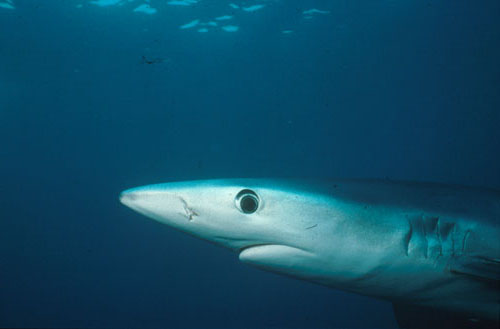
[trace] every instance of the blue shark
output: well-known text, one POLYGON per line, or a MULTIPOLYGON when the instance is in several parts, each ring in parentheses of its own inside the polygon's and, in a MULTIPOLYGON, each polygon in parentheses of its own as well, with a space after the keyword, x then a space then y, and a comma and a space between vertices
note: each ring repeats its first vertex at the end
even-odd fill
POLYGON ((120 199, 123 204, 144 215, 172 227, 236 252, 242 262, 264 270, 342 290, 393 302, 397 320, 402 327, 413 327, 413 322, 408 323, 408 314, 416 315, 412 320, 432 317, 429 321, 414 327, 444 327, 443 323, 437 322, 435 314, 447 314, 444 322, 475 327, 498 326, 499 317, 500 235, 500 190, 426 183, 385 181, 381 180, 342 180, 323 182, 265 179, 220 179, 157 184, 130 189, 121 193, 120 199))

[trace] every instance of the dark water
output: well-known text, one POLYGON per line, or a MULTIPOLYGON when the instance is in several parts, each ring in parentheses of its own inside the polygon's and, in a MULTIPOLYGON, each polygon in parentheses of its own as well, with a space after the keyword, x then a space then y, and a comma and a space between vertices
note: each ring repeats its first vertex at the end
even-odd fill
POLYGON ((145 1, 103 7, 84 1, 0 1, 16 9, 0 8, 0 326, 10 327, 271 328, 396 327, 390 304, 266 273, 240 264, 235 254, 174 231, 133 212, 118 203, 118 192, 132 186, 174 180, 225 177, 374 177, 445 182, 500 188, 500 1, 466 1, 232 1, 241 5, 266 4, 254 13, 228 7, 229 1, 203 0, 190 6, 170 6, 167 1, 151 0, 155 15, 132 11, 145 1), (178 27, 199 18, 202 23, 225 14, 234 14, 231 24, 240 28, 234 33, 207 25, 208 33, 197 32, 201 25, 186 30, 178 27), (304 17, 303 11, 313 8, 330 12, 304 17))

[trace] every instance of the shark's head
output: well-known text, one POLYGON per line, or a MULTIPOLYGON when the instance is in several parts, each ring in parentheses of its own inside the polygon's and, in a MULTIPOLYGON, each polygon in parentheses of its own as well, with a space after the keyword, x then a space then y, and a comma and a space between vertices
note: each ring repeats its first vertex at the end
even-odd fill
POLYGON ((126 190, 119 196, 122 203, 140 213, 182 231, 238 252, 240 260, 270 270, 296 276, 309 276, 305 271, 312 268, 314 263, 320 261, 318 256, 322 245, 317 243, 320 232, 324 232, 325 226, 330 225, 320 220, 326 217, 332 219, 336 216, 331 210, 332 200, 320 194, 307 192, 292 184, 283 181, 250 179, 228 180, 217 180, 195 181, 150 185, 126 190))

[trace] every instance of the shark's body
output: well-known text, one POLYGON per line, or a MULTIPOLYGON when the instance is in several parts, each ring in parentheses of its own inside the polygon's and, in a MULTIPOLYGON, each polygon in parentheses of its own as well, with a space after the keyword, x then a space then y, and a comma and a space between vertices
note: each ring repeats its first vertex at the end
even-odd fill
POLYGON ((217 180, 182 182, 152 185, 128 190, 122 193, 121 200, 124 204, 147 216, 186 232, 237 251, 241 261, 270 271, 336 288, 391 301, 396 305, 408 305, 459 314, 472 323, 498 323, 499 311, 500 239, 500 191, 493 190, 420 183, 354 180, 318 183, 275 180, 243 179, 239 180, 223 179, 217 180))

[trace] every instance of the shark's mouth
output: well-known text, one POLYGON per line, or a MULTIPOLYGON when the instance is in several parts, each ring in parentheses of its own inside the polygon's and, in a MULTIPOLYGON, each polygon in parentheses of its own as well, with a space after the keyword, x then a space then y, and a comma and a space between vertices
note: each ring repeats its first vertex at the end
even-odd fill
POLYGON ((241 260, 247 259, 260 258, 277 258, 293 256, 292 257, 299 255, 299 254, 303 256, 313 254, 300 248, 295 247, 281 244, 263 243, 246 246, 240 249, 239 256, 241 260))
POLYGON ((253 248, 260 248, 272 246, 281 246, 283 245, 268 243, 257 243, 259 244, 248 245, 243 247, 239 249, 239 252, 240 254, 245 251, 249 250, 253 248))
POLYGON ((239 258, 242 262, 250 264, 271 271, 289 274, 296 273, 294 274, 306 273, 308 266, 315 262, 316 257, 315 257, 314 253, 298 248, 286 245, 276 244, 264 244, 253 244, 240 249, 239 258))

